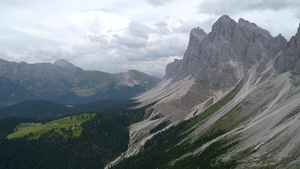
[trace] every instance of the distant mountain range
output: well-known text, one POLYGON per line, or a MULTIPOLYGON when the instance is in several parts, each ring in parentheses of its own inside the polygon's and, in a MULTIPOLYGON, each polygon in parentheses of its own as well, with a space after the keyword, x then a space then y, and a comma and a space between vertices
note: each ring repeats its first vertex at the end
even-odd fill
POLYGON ((135 70, 130 70, 125 73, 111 74, 99 71, 87 71, 80 68, 65 60, 57 60, 54 64, 48 63, 29 64, 24 62, 19 63, 6 61, 0 59, 0 107, 8 106, 28 100, 47 100, 61 104, 80 104, 92 102, 99 100, 112 99, 127 99, 132 97, 139 93, 148 90, 160 81, 160 79, 135 70))

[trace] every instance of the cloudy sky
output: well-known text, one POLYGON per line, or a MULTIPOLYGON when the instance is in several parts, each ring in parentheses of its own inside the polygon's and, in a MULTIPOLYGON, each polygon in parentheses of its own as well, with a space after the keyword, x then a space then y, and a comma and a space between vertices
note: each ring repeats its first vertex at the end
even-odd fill
POLYGON ((57 0, 1 0, 0 5, 0 59, 19 62, 24 61, 29 63, 46 62, 52 63, 59 59, 65 59, 86 70, 99 70, 112 73, 124 72, 130 69, 136 69, 160 77, 164 77, 166 64, 171 62, 176 58, 182 58, 187 46, 190 30, 195 27, 201 27, 209 34, 212 25, 219 17, 225 14, 236 20, 243 18, 250 21, 267 30, 274 36, 280 33, 288 39, 296 33, 300 19, 300 0, 254 0, 248 1, 232 0, 145 0, 57 0))

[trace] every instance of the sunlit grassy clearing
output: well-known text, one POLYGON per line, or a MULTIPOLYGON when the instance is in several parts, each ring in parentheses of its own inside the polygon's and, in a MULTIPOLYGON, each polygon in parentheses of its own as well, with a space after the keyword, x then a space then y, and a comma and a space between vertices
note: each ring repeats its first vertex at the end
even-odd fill
POLYGON ((78 137, 80 136, 82 132, 82 128, 80 125, 84 122, 90 120, 94 117, 95 117, 95 113, 86 113, 82 114, 74 115, 59 119, 43 124, 41 123, 22 123, 16 126, 13 133, 9 134, 7 137, 8 139, 17 138, 23 138, 27 135, 29 139, 37 139, 43 134, 49 132, 50 135, 56 135, 56 136, 60 135, 64 137, 64 138, 73 137, 78 137))

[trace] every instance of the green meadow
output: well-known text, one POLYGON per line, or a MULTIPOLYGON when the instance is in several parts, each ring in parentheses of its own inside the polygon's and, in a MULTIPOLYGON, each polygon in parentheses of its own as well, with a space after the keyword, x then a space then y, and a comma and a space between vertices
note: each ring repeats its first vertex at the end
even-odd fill
POLYGON ((45 123, 22 123, 18 125, 14 128, 14 132, 10 134, 6 137, 7 139, 20 138, 37 139, 42 135, 49 137, 56 136, 61 136, 64 138, 74 137, 78 137, 82 134, 82 129, 81 124, 87 121, 92 119, 97 114, 93 113, 84 113, 82 114, 74 115, 55 120, 45 123))

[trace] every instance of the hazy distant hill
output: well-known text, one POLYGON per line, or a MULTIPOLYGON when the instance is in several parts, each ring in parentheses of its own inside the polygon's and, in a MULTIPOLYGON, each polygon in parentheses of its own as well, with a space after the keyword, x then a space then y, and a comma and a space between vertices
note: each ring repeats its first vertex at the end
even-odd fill
POLYGON ((48 63, 29 64, 24 62, 19 63, 6 61, 0 59, 0 107, 3 107, 27 100, 48 100, 63 104, 78 104, 107 99, 127 99, 132 97, 137 94, 146 90, 158 83, 160 79, 135 70, 131 70, 125 73, 111 74, 99 71, 86 71, 65 60, 57 60, 54 64, 48 63))

